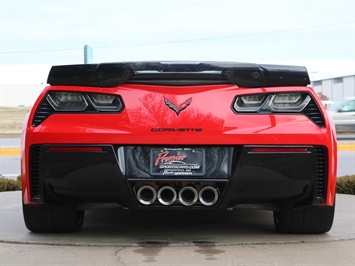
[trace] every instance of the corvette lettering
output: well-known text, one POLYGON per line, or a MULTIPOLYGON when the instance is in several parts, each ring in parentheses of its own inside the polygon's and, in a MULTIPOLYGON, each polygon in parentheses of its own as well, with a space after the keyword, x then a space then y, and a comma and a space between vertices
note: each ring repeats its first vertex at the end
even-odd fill
POLYGON ((153 128, 152 127, 151 132, 202 132, 203 130, 203 128, 153 128))

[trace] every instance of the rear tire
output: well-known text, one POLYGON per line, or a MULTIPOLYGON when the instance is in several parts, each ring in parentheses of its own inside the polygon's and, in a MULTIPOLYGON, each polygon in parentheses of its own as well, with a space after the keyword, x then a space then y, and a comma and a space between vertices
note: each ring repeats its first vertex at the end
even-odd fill
POLYGON ((84 211, 77 211, 74 204, 55 205, 49 204, 33 205, 27 205, 23 204, 23 213, 25 224, 28 230, 35 232, 60 233, 77 232, 81 230, 83 224, 84 216, 84 211))
POLYGON ((309 206, 297 208, 293 208, 292 206, 283 206, 280 211, 274 211, 274 222, 275 228, 278 232, 282 233, 297 234, 320 234, 328 232, 332 226, 334 217, 335 205, 331 206, 327 206, 323 207, 317 206, 309 206))

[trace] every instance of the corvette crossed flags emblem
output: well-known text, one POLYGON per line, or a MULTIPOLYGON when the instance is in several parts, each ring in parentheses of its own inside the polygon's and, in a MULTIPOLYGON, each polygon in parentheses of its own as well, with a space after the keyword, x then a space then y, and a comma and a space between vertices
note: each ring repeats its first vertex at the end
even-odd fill
POLYGON ((192 100, 192 98, 187 99, 186 101, 178 106, 175 105, 170 101, 166 98, 164 98, 164 101, 167 106, 174 111, 175 111, 175 112, 178 116, 180 112, 185 109, 191 104, 192 100))

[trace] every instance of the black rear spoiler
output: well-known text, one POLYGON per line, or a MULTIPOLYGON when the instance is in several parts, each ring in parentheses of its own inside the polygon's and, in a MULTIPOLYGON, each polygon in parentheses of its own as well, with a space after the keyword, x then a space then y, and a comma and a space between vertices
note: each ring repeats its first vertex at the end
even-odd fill
POLYGON ((124 62, 120 63, 111 63, 91 64, 52 66, 46 83, 53 85, 87 86, 102 87, 112 87, 126 83, 160 85, 194 85, 217 84, 235 84, 241 87, 247 87, 251 88, 262 87, 291 86, 307 86, 310 82, 309 76, 305 67, 299 66, 273 65, 245 63, 219 62, 124 62))

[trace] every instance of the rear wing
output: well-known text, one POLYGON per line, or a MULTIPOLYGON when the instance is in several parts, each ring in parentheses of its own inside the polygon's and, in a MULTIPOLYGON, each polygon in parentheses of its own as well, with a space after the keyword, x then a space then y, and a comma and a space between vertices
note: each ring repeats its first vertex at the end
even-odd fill
POLYGON ((307 86, 310 82, 309 76, 305 67, 299 66, 275 65, 244 63, 220 62, 189 62, 132 62, 89 64, 73 65, 53 66, 50 71, 47 82, 48 84, 53 85, 87 86, 102 87, 112 87, 122 84, 130 83, 133 84, 169 85, 181 86, 188 85, 227 84, 233 84, 243 87, 253 88, 260 87, 295 86, 307 86))

